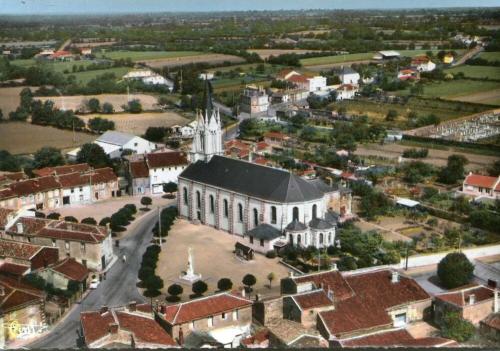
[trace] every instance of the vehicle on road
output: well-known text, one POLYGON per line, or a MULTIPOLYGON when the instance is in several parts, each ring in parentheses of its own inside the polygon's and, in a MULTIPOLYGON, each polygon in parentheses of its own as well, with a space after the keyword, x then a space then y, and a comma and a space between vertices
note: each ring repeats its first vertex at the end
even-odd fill
POLYGON ((99 280, 100 279, 94 278, 91 282, 89 286, 89 288, 93 290, 97 288, 100 283, 99 280))

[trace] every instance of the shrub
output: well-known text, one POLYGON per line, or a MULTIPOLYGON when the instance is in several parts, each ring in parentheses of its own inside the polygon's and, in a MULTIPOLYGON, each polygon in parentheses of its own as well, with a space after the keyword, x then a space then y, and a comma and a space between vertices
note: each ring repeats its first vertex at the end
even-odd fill
POLYGON ((60 214, 56 212, 53 212, 51 213, 45 218, 50 219, 57 220, 59 219, 61 215, 60 214))
POLYGON ((74 216, 66 216, 65 218, 64 216, 64 221, 68 222, 77 223, 78 223, 77 217, 76 219, 74 216))
POLYGON ((266 257, 272 259, 276 258, 277 256, 277 254, 275 250, 270 250, 266 252, 266 257))
POLYGON ((257 280, 255 276, 251 274, 247 274, 243 277, 242 282, 246 287, 247 287, 250 292, 253 286, 256 284, 257 280))
POLYGON ((97 221, 93 218, 91 217, 87 217, 83 219, 82 219, 81 223, 86 224, 93 225, 97 225, 97 221))
POLYGON ((142 197, 140 201, 141 201, 141 204, 147 208, 152 204, 152 199, 149 197, 143 196, 145 197, 142 197))
POLYGON ((137 213, 137 209, 135 204, 127 204, 123 207, 129 210, 132 214, 136 214, 137 213))
POLYGON ((46 216, 43 212, 37 211, 35 213, 35 217, 38 218, 45 218, 46 216))
POLYGON ((217 286, 217 288, 221 291, 226 291, 232 289, 233 284, 231 280, 228 278, 222 278, 218 281, 217 286))
POLYGON ((109 217, 104 217, 104 219, 103 217, 99 223, 100 226, 105 226, 109 223, 111 223, 111 218, 109 217))
POLYGON ((175 284, 173 284, 169 286, 168 290, 167 290, 169 295, 177 297, 183 293, 183 288, 181 285, 175 284))
POLYGON ((459 314, 455 312, 448 312, 443 319, 443 324, 441 332, 443 337, 455 340, 459 342, 464 342, 470 339, 475 333, 475 329, 474 325, 470 322, 461 318, 459 314))
POLYGON ((192 284, 192 291, 195 296, 201 296, 208 290, 208 286, 207 285, 204 281, 198 280, 192 284))
POLYGON ((437 273, 441 282, 447 289, 451 289, 465 285, 469 283, 473 276, 474 266, 462 252, 455 252, 449 254, 439 262, 437 273))

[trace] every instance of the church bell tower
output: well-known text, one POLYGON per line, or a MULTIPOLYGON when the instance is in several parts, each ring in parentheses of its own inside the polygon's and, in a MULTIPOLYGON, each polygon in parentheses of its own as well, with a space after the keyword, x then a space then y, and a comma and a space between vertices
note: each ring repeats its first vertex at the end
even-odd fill
POLYGON ((190 158, 191 162, 196 162, 200 160, 207 162, 215 155, 223 155, 222 136, 222 130, 219 110, 214 108, 212 98, 212 88, 210 83, 207 79, 205 82, 204 101, 204 107, 202 111, 198 111, 197 116, 197 125, 196 125, 190 158))

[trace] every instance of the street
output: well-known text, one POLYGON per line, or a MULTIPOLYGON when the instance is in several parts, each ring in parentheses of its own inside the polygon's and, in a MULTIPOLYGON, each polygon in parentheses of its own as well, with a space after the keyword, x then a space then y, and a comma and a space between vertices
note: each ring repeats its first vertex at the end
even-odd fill
POLYGON ((152 238, 152 229, 157 219, 157 211, 151 211, 139 220, 128 235, 120 240, 120 247, 115 249, 115 255, 119 258, 116 262, 109 270, 106 275, 106 279, 101 282, 96 290, 92 291, 80 303, 73 306, 73 310, 44 337, 34 342, 27 347, 32 348, 58 348, 63 349, 81 347, 77 344, 78 338, 78 332, 80 328, 80 312, 92 310, 97 310, 102 306, 118 306, 123 305, 131 301, 136 301, 140 304, 146 300, 140 295, 136 286, 137 280, 137 275, 140 265, 142 255, 152 238), (122 262, 121 258, 124 254, 127 257, 126 262, 122 262))

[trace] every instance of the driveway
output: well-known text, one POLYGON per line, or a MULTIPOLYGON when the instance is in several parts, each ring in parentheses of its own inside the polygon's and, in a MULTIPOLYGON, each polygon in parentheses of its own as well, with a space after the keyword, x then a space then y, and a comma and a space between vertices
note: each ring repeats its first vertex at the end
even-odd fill
MULTIPOLYGON (((78 332, 80 328, 80 313, 84 311, 98 310, 101 306, 121 306, 131 301, 144 302, 145 300, 140 294, 136 286, 137 279, 137 275, 140 265, 142 255, 152 238, 152 229, 157 221, 156 211, 150 211, 140 219, 130 231, 128 235, 120 240, 120 248, 115 248, 115 254, 119 257, 125 254, 127 257, 126 264, 119 260, 111 267, 107 273, 106 280, 103 280, 96 290, 91 292, 82 300, 80 304, 75 304, 64 320, 54 326, 48 335, 28 346, 30 348, 57 348, 61 349, 74 348, 78 347, 78 332)), ((176 200, 170 200, 172 205, 176 200)))

